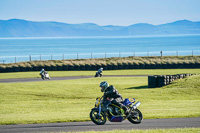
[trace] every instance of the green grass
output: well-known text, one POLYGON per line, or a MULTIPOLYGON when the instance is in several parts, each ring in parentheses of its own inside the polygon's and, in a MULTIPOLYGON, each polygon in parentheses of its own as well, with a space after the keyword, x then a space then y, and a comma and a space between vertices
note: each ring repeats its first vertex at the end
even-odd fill
POLYGON ((0 124, 8 124, 31 123, 41 123, 58 122, 81 121, 86 121, 90 120, 89 115, 90 110, 94 107, 95 98, 102 95, 98 86, 100 82, 105 80, 116 87, 121 94, 125 98, 133 97, 142 102, 141 106, 139 108, 142 112, 144 116, 144 119, 165 118, 195 117, 200 117, 200 96, 200 75, 195 75, 197 76, 192 76, 185 79, 177 80, 173 84, 160 88, 147 89, 147 77, 110 77, 82 79, 61 81, 39 82, 13 83, 0 83, 0 124))
MULTIPOLYGON (((107 70, 103 71, 103 75, 169 75, 176 74, 191 73, 195 73, 200 74, 200 69, 137 69, 133 70, 107 70)), ((50 77, 56 77, 73 76, 94 76, 94 75, 96 71, 49 71, 50 77)), ((21 78, 38 78, 40 77, 39 72, 17 72, 15 73, 0 73, 0 79, 21 78)))
MULTIPOLYGON (((157 129, 141 130, 137 130, 139 129, 133 130, 120 130, 104 131, 94 131, 78 132, 69 132, 72 133, 198 133, 200 132, 200 128, 177 128, 175 129, 157 129)), ((62 132, 60 133, 64 133, 66 132, 62 132)))

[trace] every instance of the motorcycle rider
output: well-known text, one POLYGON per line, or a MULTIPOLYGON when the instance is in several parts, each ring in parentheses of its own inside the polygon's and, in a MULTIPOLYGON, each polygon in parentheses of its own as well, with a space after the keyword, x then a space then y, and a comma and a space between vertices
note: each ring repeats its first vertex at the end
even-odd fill
POLYGON ((101 74, 103 72, 103 68, 101 67, 102 68, 98 69, 98 73, 101 74))
POLYGON ((47 72, 42 68, 42 70, 40 72, 41 77, 43 78, 47 72))
POLYGON ((109 86, 108 82, 104 81, 100 83, 101 91, 102 92, 104 92, 103 100, 103 104, 106 109, 107 109, 110 102, 107 99, 108 97, 111 101, 111 103, 116 105, 123 109, 126 115, 128 114, 128 108, 120 102, 123 102, 123 97, 122 99, 121 93, 120 95, 116 88, 112 85, 109 86))
POLYGON ((42 68, 40 72, 40 75, 45 74, 47 72, 42 68))

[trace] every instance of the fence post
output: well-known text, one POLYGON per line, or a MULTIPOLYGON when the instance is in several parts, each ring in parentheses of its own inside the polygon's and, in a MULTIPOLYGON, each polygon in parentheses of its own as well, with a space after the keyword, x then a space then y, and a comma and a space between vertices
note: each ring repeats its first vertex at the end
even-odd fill
POLYGON ((92 58, 92 52, 91 54, 91 60, 92 58))
POLYGON ((106 51, 105 53, 105 59, 106 57, 106 51))
POLYGON ((16 56, 15 58, 15 64, 16 62, 16 56))
POLYGON ((31 54, 29 57, 29 58, 31 62, 31 54))
POLYGON ((51 55, 51 61, 53 58, 51 53, 51 55))
POLYGON ((41 54, 40 56, 40 62, 41 60, 41 54))
POLYGON ((78 52, 77 54, 77 60, 79 57, 78 52))
POLYGON ((63 55, 63 61, 64 59, 64 53, 63 55))

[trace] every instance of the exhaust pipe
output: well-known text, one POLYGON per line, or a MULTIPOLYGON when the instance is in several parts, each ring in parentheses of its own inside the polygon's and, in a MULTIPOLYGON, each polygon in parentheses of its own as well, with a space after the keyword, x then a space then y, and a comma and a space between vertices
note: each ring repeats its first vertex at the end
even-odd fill
POLYGON ((140 106, 141 102, 139 101, 135 104, 134 104, 132 108, 135 109, 139 106, 140 106))

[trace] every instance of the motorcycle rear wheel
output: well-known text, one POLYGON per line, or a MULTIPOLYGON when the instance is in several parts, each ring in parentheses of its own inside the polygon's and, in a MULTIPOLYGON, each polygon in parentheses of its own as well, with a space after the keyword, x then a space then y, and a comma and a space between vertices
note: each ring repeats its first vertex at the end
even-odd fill
POLYGON ((131 114, 128 118, 129 121, 134 124, 140 124, 142 122, 143 118, 143 116, 139 109, 134 109, 136 110, 132 110, 131 114))
POLYGON ((100 125, 104 125, 106 122, 106 116, 104 112, 101 112, 100 117, 99 114, 99 110, 92 110, 90 113, 90 118, 95 124, 100 125))

